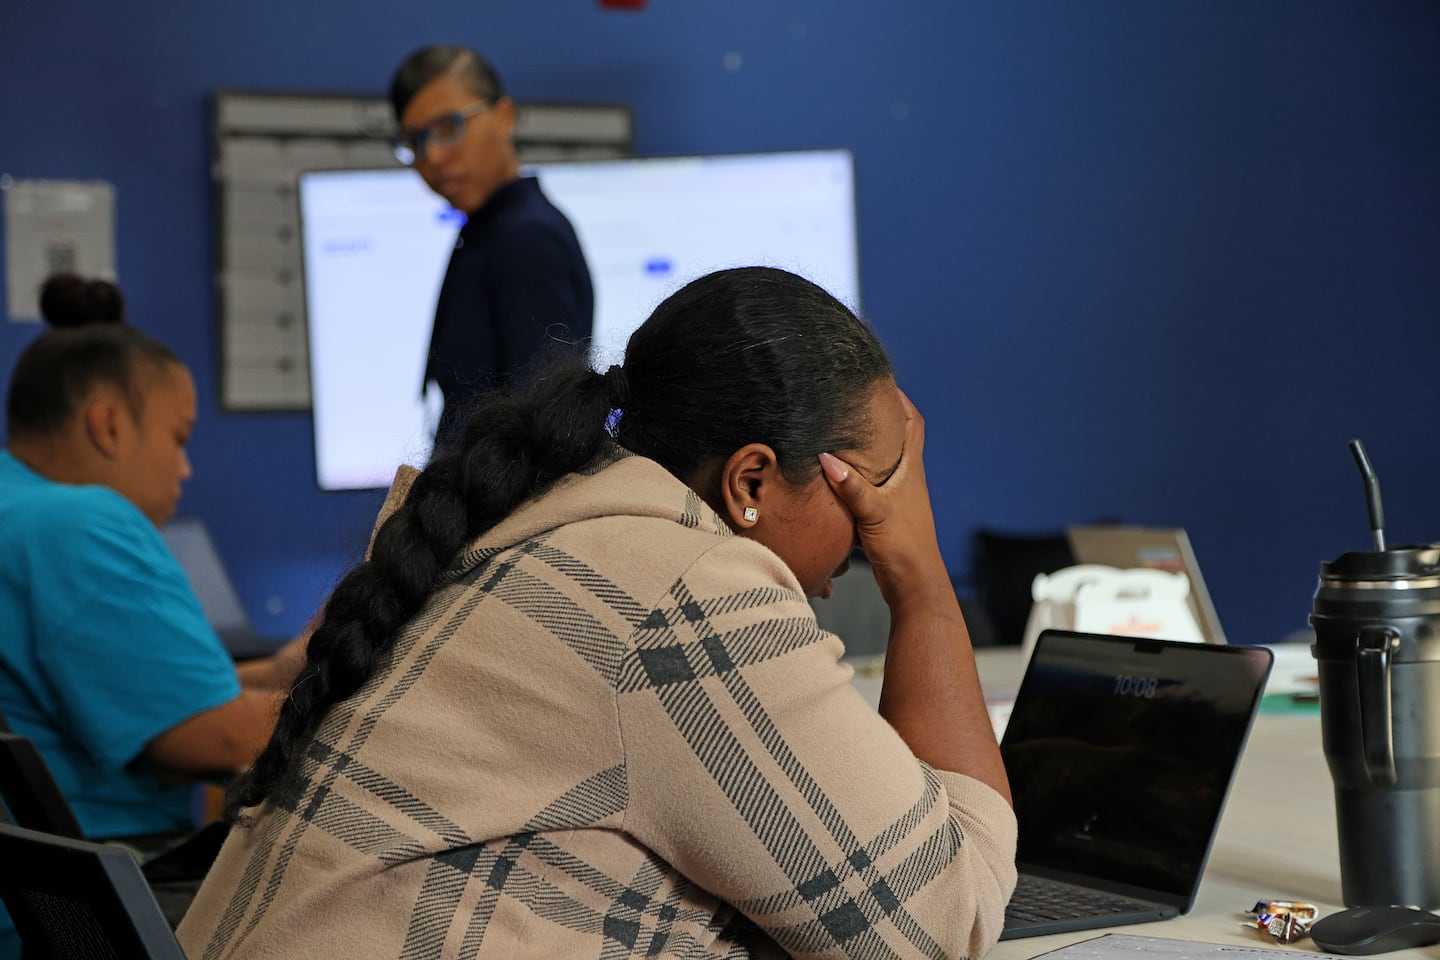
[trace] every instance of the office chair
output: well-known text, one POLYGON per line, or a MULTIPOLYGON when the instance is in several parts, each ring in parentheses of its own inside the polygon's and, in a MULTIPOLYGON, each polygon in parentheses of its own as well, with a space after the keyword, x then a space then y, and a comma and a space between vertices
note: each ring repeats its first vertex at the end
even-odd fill
MULTIPOLYGON (((140 870, 170 925, 178 925, 224 841, 229 825, 215 822, 183 838, 123 837, 109 839, 105 844, 126 851, 141 864, 140 870)), ((85 840, 83 830, 33 743, 23 736, 0 733, 0 816, 0 821, 69 839, 85 840)))
POLYGON ((133 857, 118 848, 38 832, 0 823, 0 862, 8 866, 0 872, 0 893, 28 956, 52 957, 56 960, 119 960, 139 957, 148 960, 184 960, 184 955, 133 857))
POLYGON ((976 599, 988 615, 996 642, 1003 645, 1020 645, 1032 604, 1031 586, 1036 574, 1051 572, 1076 563, 1063 530, 1052 533, 1020 534, 988 529, 980 529, 974 532, 974 572, 976 599))
MULTIPOLYGON (((812 599, 810 603, 820 627, 841 637, 845 644, 847 656, 875 656, 884 654, 888 646, 890 623, 890 612, 874 578, 872 565, 860 550, 850 557, 850 571, 834 583, 833 595, 827 600, 812 599)), ((974 602, 956 592, 973 647, 992 646, 995 642, 986 612, 974 602)))
POLYGON ((83 839, 83 831, 40 754, 28 738, 12 733, 0 733, 0 799, 9 811, 10 820, 18 826, 73 839, 83 839))
POLYGON ((810 603, 820 627, 841 637, 845 644, 846 656, 867 656, 883 654, 887 648, 890 623, 889 610, 875 582, 871 564, 858 550, 849 560, 851 568, 848 574, 833 582, 833 595, 828 599, 812 599, 810 603))

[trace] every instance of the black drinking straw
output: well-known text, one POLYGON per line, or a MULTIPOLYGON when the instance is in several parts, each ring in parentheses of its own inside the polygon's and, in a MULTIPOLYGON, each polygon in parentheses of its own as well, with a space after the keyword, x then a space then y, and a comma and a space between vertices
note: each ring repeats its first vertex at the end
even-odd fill
POLYGON ((1378 480, 1366 454, 1362 442, 1358 439, 1353 439, 1348 444, 1361 473, 1364 483, 1374 548, 1376 552, 1383 552, 1385 548, 1383 510, 1378 480))

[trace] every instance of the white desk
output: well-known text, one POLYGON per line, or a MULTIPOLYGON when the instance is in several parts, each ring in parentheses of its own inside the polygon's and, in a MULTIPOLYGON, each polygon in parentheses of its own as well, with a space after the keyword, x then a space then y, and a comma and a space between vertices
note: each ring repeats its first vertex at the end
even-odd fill
MULTIPOLYGON (((1208 861, 1195 906, 1189 914, 1169 921, 1000 942, 987 956, 988 960, 1020 960, 1109 932, 1320 953, 1309 939, 1284 947, 1257 929, 1242 927, 1247 910, 1259 899, 1282 899, 1314 902, 1322 916, 1342 908, 1332 786, 1322 751, 1318 714, 1269 714, 1261 712, 1253 728, 1208 861)), ((1018 648, 978 650, 977 659, 982 684, 988 696, 1005 697, 1016 691, 1021 673, 1018 648)), ((875 661, 860 661, 854 683, 873 704, 878 702, 881 681, 875 661)), ((1440 957, 1440 946, 1383 954, 1396 960, 1440 957)))

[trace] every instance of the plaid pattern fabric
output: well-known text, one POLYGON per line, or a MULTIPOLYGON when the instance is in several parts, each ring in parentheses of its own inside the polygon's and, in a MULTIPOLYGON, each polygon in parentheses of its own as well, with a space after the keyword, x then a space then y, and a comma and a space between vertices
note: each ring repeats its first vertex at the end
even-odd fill
POLYGON ((253 810, 253 824, 233 832, 179 932, 190 957, 483 958, 549 957, 978 957, 996 940, 1014 879, 1014 816, 999 795, 974 780, 925 766, 853 688, 839 639, 820 630, 791 573, 764 547, 733 535, 694 494, 651 461, 628 456, 589 476, 576 476, 522 508, 468 550, 431 601, 399 637, 385 665, 355 696, 333 709, 304 756, 302 786, 253 810))

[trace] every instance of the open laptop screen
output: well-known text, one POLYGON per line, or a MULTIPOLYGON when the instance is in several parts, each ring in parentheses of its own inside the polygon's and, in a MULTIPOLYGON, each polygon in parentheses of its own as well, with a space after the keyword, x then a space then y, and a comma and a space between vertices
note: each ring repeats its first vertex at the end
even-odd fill
POLYGON ((163 538, 190 580, 191 585, 212 628, 221 633, 231 630, 249 630, 250 622, 203 522, 195 519, 176 519, 166 524, 161 531, 163 538))
POLYGON ((1192 897, 1272 660, 1268 650, 1046 631, 1038 640, 1001 743, 1020 828, 1017 859, 1023 868, 1047 868, 1172 895, 1187 906, 1192 897))

